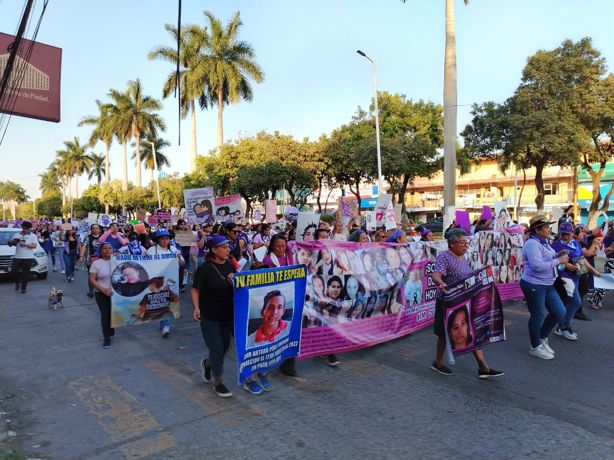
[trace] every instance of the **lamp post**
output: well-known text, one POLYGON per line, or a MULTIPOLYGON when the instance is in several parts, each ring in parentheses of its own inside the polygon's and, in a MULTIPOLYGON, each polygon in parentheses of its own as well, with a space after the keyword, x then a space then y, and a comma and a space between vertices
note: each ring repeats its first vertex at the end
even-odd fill
POLYGON ((154 165, 154 174, 156 185, 157 195, 158 205, 158 209, 162 209, 161 205, 160 192, 158 172, 158 168, 156 154, 154 142, 150 141, 148 141, 151 145, 152 149, 152 153, 154 165))
POLYGON ((376 136, 377 161, 378 167, 378 195, 382 195, 383 192, 381 158, 380 138, 379 123, 379 119, 378 98, 376 82, 376 65, 375 60, 372 59, 361 50, 357 50, 356 52, 367 59, 372 63, 372 75, 373 87, 375 98, 375 114, 376 136))

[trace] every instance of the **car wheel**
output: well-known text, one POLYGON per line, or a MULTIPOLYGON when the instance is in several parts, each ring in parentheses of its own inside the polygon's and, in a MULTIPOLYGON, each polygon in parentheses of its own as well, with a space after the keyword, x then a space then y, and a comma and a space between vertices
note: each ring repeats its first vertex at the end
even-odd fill
POLYGON ((36 279, 42 280, 47 279, 48 275, 48 272, 44 272, 42 273, 37 273, 36 277, 38 278, 36 279))

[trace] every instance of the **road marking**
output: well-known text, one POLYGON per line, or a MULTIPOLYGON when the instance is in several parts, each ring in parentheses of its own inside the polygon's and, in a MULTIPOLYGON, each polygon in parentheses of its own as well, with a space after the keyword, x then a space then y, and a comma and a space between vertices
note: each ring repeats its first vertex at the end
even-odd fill
POLYGON ((194 370, 181 362, 175 362, 173 366, 161 361, 155 361, 145 364, 147 368, 159 376, 177 391, 185 397, 220 421, 224 426, 232 426, 255 417, 266 414, 265 409, 255 404, 248 402, 244 395, 242 387, 233 392, 233 398, 221 398, 214 393, 212 386, 204 383, 197 373, 197 378, 193 378, 194 370))
POLYGON ((147 410, 138 407, 138 402, 135 397, 126 391, 108 375, 103 375, 74 380, 68 383, 70 387, 89 410, 92 415, 96 416, 99 424, 108 435, 113 443, 121 443, 117 449, 128 458, 140 458, 166 450, 177 445, 176 439, 168 433, 163 431, 159 423, 147 410))

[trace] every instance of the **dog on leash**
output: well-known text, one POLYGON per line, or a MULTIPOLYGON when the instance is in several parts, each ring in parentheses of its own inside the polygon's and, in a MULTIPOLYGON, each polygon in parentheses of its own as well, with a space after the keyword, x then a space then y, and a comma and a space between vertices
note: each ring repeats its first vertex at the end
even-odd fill
POLYGON ((56 311, 61 308, 63 308, 63 291, 53 287, 49 293, 48 300, 48 304, 49 308, 56 311))

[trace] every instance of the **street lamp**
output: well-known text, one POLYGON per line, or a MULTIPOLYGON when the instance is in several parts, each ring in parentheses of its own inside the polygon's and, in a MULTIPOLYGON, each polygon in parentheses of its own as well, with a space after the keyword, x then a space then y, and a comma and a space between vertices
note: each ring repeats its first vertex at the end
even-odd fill
POLYGON ((378 195, 382 195, 383 191, 382 178, 381 156, 380 141, 379 120, 378 97, 376 82, 376 65, 375 60, 372 59, 361 50, 357 50, 356 52, 367 59, 372 63, 372 74, 373 86, 375 98, 375 114, 376 136, 377 159, 378 167, 378 195))
POLYGON ((161 204, 160 194, 159 179, 159 175, 156 155, 154 142, 150 141, 146 141, 151 143, 154 166, 154 175, 156 184, 157 194, 158 205, 158 209, 162 209, 161 204))

